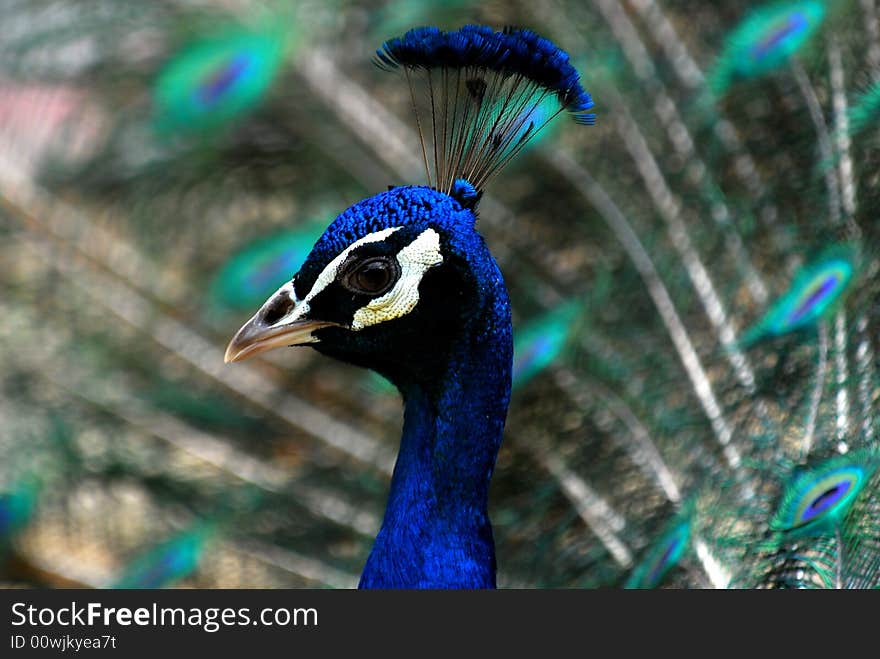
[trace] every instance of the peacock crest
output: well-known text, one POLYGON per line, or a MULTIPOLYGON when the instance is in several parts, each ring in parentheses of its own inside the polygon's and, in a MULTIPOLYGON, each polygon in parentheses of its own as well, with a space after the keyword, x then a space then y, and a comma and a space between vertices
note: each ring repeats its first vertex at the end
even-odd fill
POLYGON ((386 41, 376 53, 376 65, 387 70, 403 69, 409 87, 419 135, 428 184, 444 192, 453 192, 456 181, 463 179, 479 190, 560 112, 568 111, 577 123, 592 124, 595 120, 592 97, 581 87, 579 72, 570 64, 568 54, 550 41, 529 30, 512 28, 497 32, 486 26, 467 25, 458 30, 446 32, 435 27, 414 28, 401 37, 386 41))

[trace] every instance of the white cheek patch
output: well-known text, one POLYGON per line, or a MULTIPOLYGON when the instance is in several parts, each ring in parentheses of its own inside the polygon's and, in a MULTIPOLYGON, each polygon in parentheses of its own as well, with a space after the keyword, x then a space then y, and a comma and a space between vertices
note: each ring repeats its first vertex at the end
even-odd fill
POLYGON ((401 272, 399 279, 391 290, 382 296, 372 300, 365 306, 357 310, 352 321, 351 329, 357 331, 369 326, 397 318, 409 314, 419 301, 418 287, 424 275, 429 269, 442 263, 443 259, 440 249, 440 238, 438 233, 432 229, 427 229, 414 240, 398 252, 397 257, 401 272))
POLYGON ((394 227, 375 232, 360 239, 350 245, 326 265, 315 281, 311 289, 301 301, 297 300, 293 284, 289 282, 280 288, 276 295, 286 292, 295 305, 291 312, 273 325, 287 324, 295 321, 308 314, 310 307, 310 301, 335 280, 339 267, 343 263, 350 252, 362 245, 382 241, 402 227, 394 227))

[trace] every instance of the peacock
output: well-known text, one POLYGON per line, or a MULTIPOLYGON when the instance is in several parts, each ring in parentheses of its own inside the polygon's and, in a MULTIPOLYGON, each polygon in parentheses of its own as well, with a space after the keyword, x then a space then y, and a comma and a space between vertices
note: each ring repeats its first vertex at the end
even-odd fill
POLYGON ((872 588, 880 584, 880 450, 877 446, 877 253, 873 217, 880 208, 876 160, 880 114, 880 8, 874 0, 496 2, 156 3, 146 8, 99 0, 88 8, 62 0, 13 0, 0 11, 0 208, 3 260, 0 500, 0 581, 16 585, 121 587, 363 587, 872 588))

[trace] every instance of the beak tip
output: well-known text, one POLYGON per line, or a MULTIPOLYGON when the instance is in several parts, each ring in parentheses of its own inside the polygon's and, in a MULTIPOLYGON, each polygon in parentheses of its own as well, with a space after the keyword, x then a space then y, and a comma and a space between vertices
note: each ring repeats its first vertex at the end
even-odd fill
POLYGON ((329 326, 333 323, 301 319, 284 324, 267 325, 262 319, 259 312, 241 327, 229 343, 224 354, 224 363, 228 364, 245 360, 274 348, 285 346, 302 345, 316 342, 317 338, 310 333, 314 330, 329 326))
POLYGON ((227 347, 224 356, 224 363, 227 364, 235 362, 237 357, 241 352, 235 348, 231 342, 227 347))

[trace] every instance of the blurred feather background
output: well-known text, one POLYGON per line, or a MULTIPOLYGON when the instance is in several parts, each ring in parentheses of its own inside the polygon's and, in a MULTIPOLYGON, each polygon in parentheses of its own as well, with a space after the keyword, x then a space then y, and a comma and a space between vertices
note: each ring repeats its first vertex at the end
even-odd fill
POLYGON ((522 25, 552 38, 570 53, 597 105, 598 125, 587 130, 557 118, 490 187, 479 223, 511 289, 516 335, 513 402, 491 495, 501 587, 692 586, 869 586, 880 580, 880 495, 876 473, 876 238, 880 28, 876 0, 781 3, 673 0, 502 2, 341 2, 6 0, 0 10, 0 574, 3 586, 188 587, 353 587, 379 525, 401 425, 401 400, 379 377, 301 349, 276 351, 250 364, 224 366, 222 349, 247 314, 294 273, 327 223, 347 206, 392 184, 420 183, 423 169, 405 83, 370 63, 381 42, 417 25, 522 25), (837 504, 847 491, 846 506, 805 535, 789 517, 837 504))

